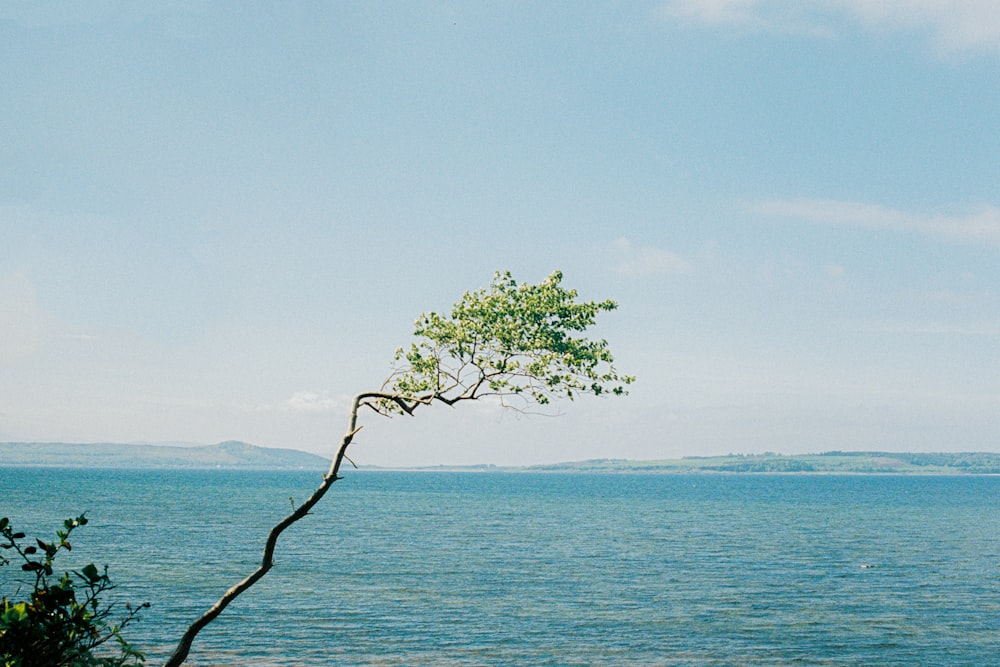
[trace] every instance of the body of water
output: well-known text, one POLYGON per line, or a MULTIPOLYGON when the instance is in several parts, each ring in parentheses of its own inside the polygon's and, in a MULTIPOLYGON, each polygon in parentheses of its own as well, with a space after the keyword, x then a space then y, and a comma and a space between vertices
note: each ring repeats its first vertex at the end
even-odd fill
MULTIPOLYGON (((288 530, 279 543, 275 569, 196 639, 189 665, 651 665, 1000 665, 1000 478, 961 476, 650 475, 351 472, 333 487, 316 512, 288 530)), ((154 605, 126 635, 137 647, 149 651, 149 665, 161 664, 184 628, 256 565, 269 527, 314 488, 323 472, 158 471, 0 468, 0 512, 32 535, 50 536, 62 520, 85 510, 92 522, 77 533, 71 563, 107 563, 121 598, 154 605)), ((0 591, 9 595, 21 576, 16 567, 0 569, 0 591)))

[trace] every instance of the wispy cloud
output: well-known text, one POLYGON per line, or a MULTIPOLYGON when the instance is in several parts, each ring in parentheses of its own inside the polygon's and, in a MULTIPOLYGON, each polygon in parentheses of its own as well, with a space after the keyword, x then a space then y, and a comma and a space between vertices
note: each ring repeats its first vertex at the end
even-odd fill
POLYGON ((846 326, 844 330, 852 332, 885 335, 910 334, 923 335, 940 335, 986 337, 993 337, 1000 336, 1000 325, 992 324, 960 324, 944 322, 896 322, 886 321, 855 324, 846 326))
POLYGON ((948 289, 936 289, 925 292, 921 296, 926 303, 954 307, 961 307, 976 306, 995 310, 996 294, 990 291, 972 292, 965 292, 948 289))
POLYGON ((671 251, 646 245, 637 246, 632 244, 627 238, 622 237, 613 242, 611 250, 616 269, 619 273, 630 275, 678 274, 691 272, 694 268, 692 262, 682 256, 671 251))
POLYGON ((664 4, 662 11, 663 15, 670 15, 682 18, 691 19, 711 24, 757 24, 762 20, 760 3, 756 0, 672 0, 664 4))
POLYGON ((757 30, 824 35, 836 35, 836 28, 844 18, 871 28, 895 31, 923 31, 929 33, 934 46, 944 51, 991 51, 1000 53, 1000 3, 995 0, 814 0, 808 3, 797 0, 668 0, 661 7, 661 15, 716 25, 740 26, 757 30))
POLYGON ((875 204, 851 201, 819 199, 793 199, 789 200, 766 200, 752 203, 748 206, 753 212, 767 216, 796 218, 809 221, 856 226, 872 229, 885 229, 906 232, 914 232, 955 241, 986 243, 1000 246, 1000 208, 988 204, 969 214, 956 216, 910 213, 875 204))
POLYGON ((321 393, 305 390, 295 392, 286 399, 273 403, 240 405, 236 408, 243 412, 260 413, 296 413, 315 414, 339 411, 345 402, 326 393, 321 393))
POLYGON ((325 393, 321 394, 310 391, 297 391, 280 405, 283 409, 295 412, 303 412, 312 413, 327 412, 335 410, 339 408, 341 402, 325 393))
POLYGON ((994 0, 828 0, 831 6, 839 8, 868 25, 900 30, 929 30, 937 46, 947 51, 986 50, 1000 52, 1000 4, 994 0))

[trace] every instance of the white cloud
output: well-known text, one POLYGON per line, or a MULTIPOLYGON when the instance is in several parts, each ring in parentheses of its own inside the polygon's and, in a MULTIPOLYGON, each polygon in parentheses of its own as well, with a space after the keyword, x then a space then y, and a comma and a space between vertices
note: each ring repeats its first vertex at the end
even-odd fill
POLYGON ((684 257, 670 251, 650 246, 635 246, 626 238, 622 237, 612 242, 612 253, 616 266, 616 270, 620 273, 632 275, 677 274, 691 272, 694 268, 692 263, 684 257))
POLYGON ((795 199, 791 200, 766 200, 753 203, 749 207, 753 212, 767 216, 798 218, 809 221, 856 226, 872 229, 885 229, 904 232, 914 232, 955 241, 985 243, 1000 246, 1000 208, 988 204, 973 213, 959 216, 931 215, 905 212, 870 203, 837 200, 815 199, 795 199))
POLYGON ((897 30, 929 29, 937 46, 949 51, 976 50, 987 50, 1000 51, 1000 3, 995 0, 828 0, 828 4, 842 9, 865 24, 897 30))
POLYGON ((241 412, 254 413, 295 413, 315 414, 339 411, 348 401, 332 397, 325 392, 321 394, 306 390, 295 392, 287 398, 275 403, 239 404, 232 406, 241 412))
POLYGON ((838 23, 844 18, 871 28, 894 31, 927 31, 934 45, 944 51, 1000 51, 1000 3, 995 0, 814 0, 807 2, 800 0, 667 0, 659 12, 665 16, 697 21, 712 25, 737 25, 759 30, 822 35, 834 34, 838 23))
POLYGON ((755 24, 759 19, 757 11, 759 7, 758 0, 674 0, 665 4, 663 10, 664 14, 700 21, 711 24, 755 24))
POLYGON ((39 346, 43 328, 43 317, 36 300, 35 289, 28 279, 22 275, 16 274, 8 277, 0 277, 0 363, 7 363, 28 358, 34 354, 39 346))
POLYGON ((334 411, 339 408, 340 402, 336 399, 331 397, 325 393, 319 394, 309 391, 298 391, 283 402, 280 407, 285 410, 296 412, 317 413, 334 411))

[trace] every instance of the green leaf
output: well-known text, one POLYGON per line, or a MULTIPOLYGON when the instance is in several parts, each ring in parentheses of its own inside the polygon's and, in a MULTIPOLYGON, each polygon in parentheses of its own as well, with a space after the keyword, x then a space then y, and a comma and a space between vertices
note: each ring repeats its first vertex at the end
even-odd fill
POLYGON ((87 565, 82 569, 82 573, 90 582, 95 583, 99 582, 101 579, 101 575, 97 567, 92 563, 87 565))
POLYGON ((6 605, 2 615, 0 615, 0 626, 9 626, 25 620, 28 616, 27 605, 24 601, 14 605, 6 605))

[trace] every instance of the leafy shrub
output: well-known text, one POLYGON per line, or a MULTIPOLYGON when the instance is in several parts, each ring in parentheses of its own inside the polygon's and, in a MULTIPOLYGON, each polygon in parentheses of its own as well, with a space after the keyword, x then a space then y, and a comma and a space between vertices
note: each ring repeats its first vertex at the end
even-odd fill
POLYGON ((0 518, 0 549, 17 555, 7 559, 0 551, 0 566, 10 565, 12 559, 21 562, 20 569, 34 579, 30 593, 23 601, 13 601, 4 596, 0 601, 0 661, 3 667, 116 667, 143 664, 146 657, 123 638, 122 631, 149 603, 134 607, 126 603, 124 612, 115 622, 112 618, 113 605, 101 601, 101 596, 114 588, 105 568, 102 572, 93 562, 78 570, 57 575, 53 563, 61 550, 71 551, 70 535, 77 528, 87 523, 86 517, 81 515, 74 519, 67 519, 53 541, 35 540, 33 544, 26 543, 24 532, 16 532, 7 517, 0 518), (94 651, 100 647, 106 655, 100 656, 94 651), (108 642, 117 646, 109 651, 108 642))

